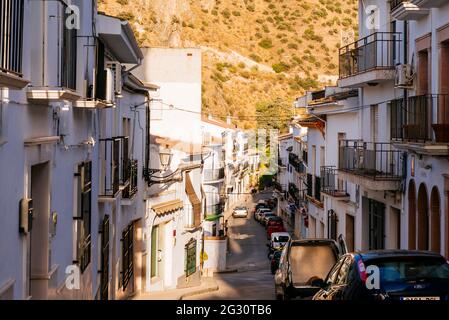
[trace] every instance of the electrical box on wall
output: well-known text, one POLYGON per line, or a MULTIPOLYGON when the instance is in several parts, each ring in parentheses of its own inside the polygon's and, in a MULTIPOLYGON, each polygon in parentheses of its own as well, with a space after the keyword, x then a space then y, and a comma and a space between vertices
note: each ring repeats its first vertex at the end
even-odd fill
POLYGON ((22 199, 21 200, 19 206, 19 232, 22 234, 26 234, 30 232, 32 228, 33 212, 33 203, 32 199, 26 198, 22 199))

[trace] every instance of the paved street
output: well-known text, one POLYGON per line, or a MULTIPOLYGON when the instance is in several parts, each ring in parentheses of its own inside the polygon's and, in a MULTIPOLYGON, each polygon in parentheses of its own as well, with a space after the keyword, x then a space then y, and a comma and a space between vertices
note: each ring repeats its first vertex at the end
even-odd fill
MULTIPOLYGON (((214 278, 217 282, 219 286, 219 290, 217 291, 190 297, 189 299, 196 300, 221 299, 274 299, 274 283, 273 276, 269 269, 269 260, 267 259, 266 234, 264 227, 254 220, 251 213, 246 219, 242 218, 229 218, 229 240, 230 252, 227 257, 227 266, 229 270, 235 272, 215 274, 214 278)), ((251 198, 246 205, 250 210, 258 200, 270 194, 262 194, 251 198)))

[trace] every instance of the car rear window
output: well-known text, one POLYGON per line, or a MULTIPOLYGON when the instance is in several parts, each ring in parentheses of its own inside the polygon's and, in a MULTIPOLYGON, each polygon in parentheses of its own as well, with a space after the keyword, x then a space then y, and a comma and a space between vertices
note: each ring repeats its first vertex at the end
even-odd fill
POLYGON ((424 257, 408 256, 406 257, 397 257, 377 259, 372 259, 365 262, 364 263, 366 267, 372 265, 379 268, 380 282, 382 283, 397 282, 410 282, 428 280, 449 280, 449 264, 443 258, 433 257, 424 257))
POLYGON ((311 285, 311 282, 316 279, 325 279, 325 278, 330 270, 336 262, 337 258, 336 252, 335 252, 330 244, 321 244, 317 245, 296 245, 291 247, 290 258, 293 284, 296 286, 301 285, 311 285))
POLYGON ((279 237, 274 237, 273 241, 276 242, 285 242, 289 241, 289 237, 287 236, 277 236, 279 237))

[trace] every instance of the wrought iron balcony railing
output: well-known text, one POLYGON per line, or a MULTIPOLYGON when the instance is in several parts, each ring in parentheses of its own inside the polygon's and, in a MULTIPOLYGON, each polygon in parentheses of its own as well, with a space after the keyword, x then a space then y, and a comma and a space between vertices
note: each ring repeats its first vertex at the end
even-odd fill
POLYGON ((220 180, 224 179, 225 175, 225 171, 224 168, 220 168, 216 169, 204 169, 203 174, 203 180, 207 182, 220 180))
POLYGON ((85 271, 91 260, 91 236, 90 234, 86 236, 86 237, 80 244, 78 248, 78 254, 77 256, 79 267, 82 274, 85 271))
POLYGON ((322 166, 320 172, 321 170, 321 192, 330 195, 334 197, 347 197, 348 195, 346 188, 346 184, 342 182, 342 181, 338 179, 338 172, 335 166, 322 166))
POLYGON ((22 77, 22 63, 23 41, 24 4, 24 0, 2 0, 0 3, 0 19, 1 23, 0 28, 0 72, 4 72, 13 74, 22 77))
POLYGON ((126 199, 130 199, 137 193, 138 189, 138 160, 131 159, 133 160, 130 160, 128 165, 129 167, 129 171, 128 169, 129 178, 128 180, 129 182, 122 192, 122 197, 126 199))
POLYGON ((391 0, 390 3, 390 7, 392 12, 395 9, 404 2, 410 2, 406 0, 391 0))
POLYGON ((394 150, 390 143, 381 143, 365 142, 358 140, 342 140, 340 143, 339 166, 339 170, 375 180, 400 180, 403 176, 403 159, 402 154, 399 150, 394 150))
POLYGON ((311 174, 307 174, 307 194, 309 197, 313 197, 313 175, 311 174))
POLYGON ((343 47, 339 49, 339 78, 341 79, 357 75, 369 71, 379 69, 395 69, 395 62, 399 60, 401 49, 401 33, 383 32, 377 32, 370 35, 343 47))
POLYGON ((449 143, 449 95, 441 94, 436 95, 423 95, 411 97, 406 100, 403 98, 390 101, 391 140, 424 142, 429 141, 433 141, 445 143, 449 143))
POLYGON ((107 138, 105 139, 100 139, 100 184, 99 197, 115 197, 119 190, 120 182, 120 158, 121 144, 120 146, 121 138, 107 138))
POLYGON ((289 156, 289 162, 292 167, 294 167, 295 171, 299 173, 306 173, 306 168, 304 164, 301 160, 296 154, 292 153, 290 153, 289 156))
POLYGON ((317 176, 314 177, 315 181, 315 191, 314 196, 317 201, 321 202, 321 177, 317 176))

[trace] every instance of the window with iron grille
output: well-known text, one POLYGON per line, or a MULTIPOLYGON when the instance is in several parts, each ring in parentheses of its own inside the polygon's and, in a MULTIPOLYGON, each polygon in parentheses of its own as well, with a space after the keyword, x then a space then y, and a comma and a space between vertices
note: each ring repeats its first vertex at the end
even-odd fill
POLYGON ((22 76, 22 62, 23 40, 23 30, 24 8, 24 0, 2 0, 0 3, 0 22, 1 20, 0 29, 0 71, 14 74, 18 76, 22 76))
POLYGON ((76 90, 76 77, 77 55, 77 32, 76 28, 70 28, 66 25, 66 21, 70 21, 70 17, 76 13, 71 10, 67 10, 66 6, 62 7, 63 12, 62 16, 65 18, 62 21, 63 35, 61 53, 61 78, 60 82, 61 87, 63 87, 71 89, 76 90))
POLYGON ((78 179, 78 209, 76 217, 75 216, 77 235, 77 246, 76 261, 79 265, 81 272, 84 272, 91 260, 91 210, 92 204, 91 200, 92 186, 92 162, 84 162, 78 166, 78 172, 76 175, 78 179))
POLYGON ((122 280, 123 290, 125 290, 133 276, 133 223, 130 223, 125 229, 122 233, 122 280))
POLYGON ((186 244, 185 249, 185 273, 187 277, 191 275, 196 272, 196 250, 197 244, 196 240, 192 239, 186 244))

